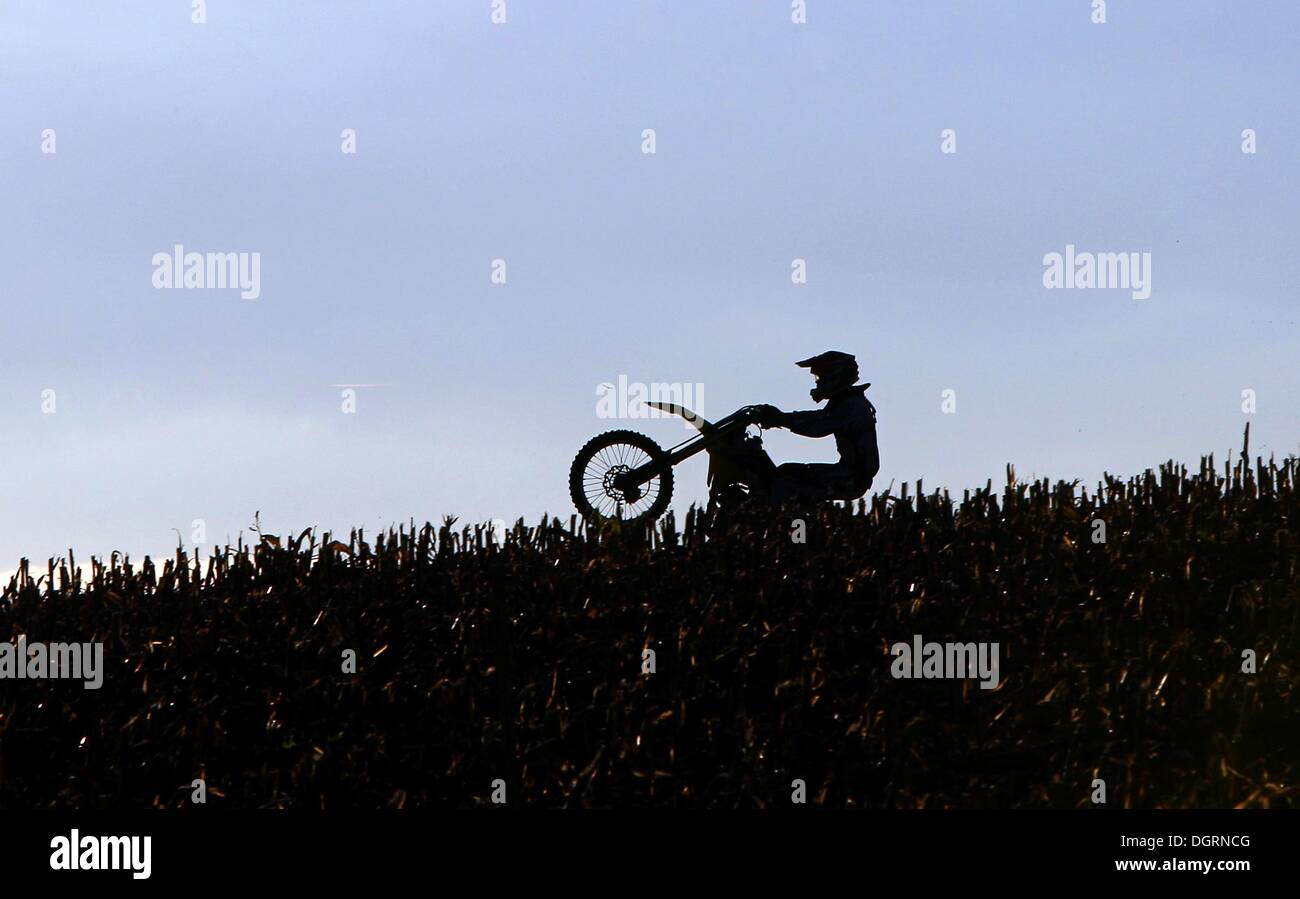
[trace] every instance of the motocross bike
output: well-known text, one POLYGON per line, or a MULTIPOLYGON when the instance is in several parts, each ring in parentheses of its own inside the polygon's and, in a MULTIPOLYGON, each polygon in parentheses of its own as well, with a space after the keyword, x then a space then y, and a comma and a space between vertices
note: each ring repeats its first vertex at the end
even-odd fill
POLYGON ((683 418, 697 429, 698 433, 666 451, 648 436, 629 430, 613 430, 593 438, 577 454, 570 469, 569 486, 572 501, 585 518, 654 523, 668 507, 673 493, 673 467, 702 451, 709 453, 709 511, 766 499, 775 465, 762 447, 759 407, 747 406, 713 423, 681 405, 648 401, 647 405, 683 418), (760 426, 760 434, 750 434, 750 426, 760 426))

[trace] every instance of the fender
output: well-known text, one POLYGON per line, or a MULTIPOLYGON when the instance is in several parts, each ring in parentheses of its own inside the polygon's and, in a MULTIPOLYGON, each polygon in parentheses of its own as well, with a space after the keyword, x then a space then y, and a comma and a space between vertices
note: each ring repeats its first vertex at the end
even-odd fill
MULTIPOLYGON (((727 454, 714 452, 721 441, 710 439, 718 435, 717 425, 704 419, 692 410, 678 404, 655 402, 646 403, 662 411, 681 416, 699 431, 702 442, 695 446, 695 438, 668 451, 672 465, 702 449, 709 454, 709 464, 706 476, 706 484, 711 486, 720 475, 729 481, 741 477, 741 470, 732 462, 727 454), (688 452, 678 453, 679 448, 692 444, 688 452)), ((722 421, 727 422, 737 417, 733 414, 722 421)))
POLYGON ((678 404, 653 401, 648 401, 645 405, 656 408, 661 411, 680 416, 703 434, 707 433, 713 429, 714 425, 706 420, 696 413, 688 408, 678 404))

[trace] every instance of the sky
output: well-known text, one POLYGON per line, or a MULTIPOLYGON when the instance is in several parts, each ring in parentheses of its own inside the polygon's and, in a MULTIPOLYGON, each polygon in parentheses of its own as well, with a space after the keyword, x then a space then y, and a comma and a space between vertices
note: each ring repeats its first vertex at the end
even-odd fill
MULTIPOLYGON (((188 0, 8 0, 0 6, 0 571, 48 556, 163 553, 247 535, 256 514, 265 533, 374 528, 457 515, 464 522, 571 515, 567 467, 582 443, 601 431, 629 426, 668 446, 687 436, 678 422, 598 418, 597 385, 618 381, 690 385, 706 418, 755 402, 810 409, 810 377, 793 362, 830 348, 856 353, 877 410, 882 463, 874 491, 906 481, 960 490, 1018 474, 1088 482, 1236 448, 1249 421, 1253 451, 1282 457, 1300 451, 1300 178, 1299 6, 1293 2, 1111 1, 1100 24, 1091 0, 1039 2, 808 2, 802 24, 787 0, 505 0, 506 22, 494 24, 492 1, 212 0, 199 24, 188 0), (154 256, 185 251, 260 254, 260 296, 227 289, 156 289, 154 256), (1045 255, 1077 251, 1150 254, 1151 291, 1044 287, 1045 255), (349 413, 339 384, 362 384, 349 413)), ((765 443, 777 462, 833 460, 833 445, 772 430, 765 443)), ((706 498, 704 459, 677 469, 676 509, 706 498)))

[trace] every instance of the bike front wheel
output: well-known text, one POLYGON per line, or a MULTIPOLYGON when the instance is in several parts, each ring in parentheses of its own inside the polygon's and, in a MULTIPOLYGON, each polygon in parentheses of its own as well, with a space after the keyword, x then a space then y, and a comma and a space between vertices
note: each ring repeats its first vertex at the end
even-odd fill
POLYGON ((570 497, 584 518, 601 518, 626 522, 640 521, 653 522, 663 514, 671 500, 673 487, 673 474, 664 452, 653 440, 639 433, 625 430, 614 430, 595 437, 582 448, 573 461, 570 472, 570 497), (649 481, 637 488, 625 491, 615 485, 615 479, 650 462, 661 463, 660 469, 649 481))

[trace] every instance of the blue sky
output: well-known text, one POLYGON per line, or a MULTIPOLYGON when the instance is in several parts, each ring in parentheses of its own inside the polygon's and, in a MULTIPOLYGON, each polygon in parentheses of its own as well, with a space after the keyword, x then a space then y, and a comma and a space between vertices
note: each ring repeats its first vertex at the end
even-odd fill
MULTIPOLYGON (((683 436, 673 422, 598 420, 595 387, 612 380, 704 384, 706 416, 758 401, 807 409, 808 376, 793 361, 831 347, 857 353, 879 414, 883 486, 905 480, 959 489, 1018 472, 1089 481, 1234 447, 1249 419, 1254 449, 1281 456, 1300 451, 1300 267, 1298 6, 1292 2, 1109 2, 1104 26, 1091 23, 1091 2, 808 2, 808 24, 792 24, 789 2, 507 0, 507 23, 492 25, 490 2, 210 1, 205 25, 192 24, 189 2, 9 2, 0 5, 0 295, 5 335, 0 374, 0 568, 61 553, 164 552, 200 518, 213 542, 247 529, 256 510, 270 533, 439 519, 446 512, 470 521, 572 513, 565 482, 571 456, 594 433, 630 425, 669 445, 683 436), (151 258, 179 243, 194 251, 261 253, 262 296, 245 301, 233 290, 153 290, 151 258), (1042 257, 1065 249, 1151 253, 1153 295, 1139 302, 1122 290, 1045 290, 1042 257), (355 414, 342 414, 338 383, 364 383, 355 414), (342 129, 357 130, 357 154, 340 152, 342 129), (494 258, 507 260, 507 284, 489 282, 494 258), (792 259, 807 260, 807 284, 791 283, 792 259), (957 153, 940 153, 940 133, 956 130, 957 153), (1240 152, 1245 128, 1256 129, 1258 153, 1240 152), (1256 391, 1258 412, 1242 414, 1241 390, 1256 391), (640 152, 645 128, 656 129, 656 154, 640 152), (957 413, 941 412, 943 390, 956 390, 957 413), (56 131, 57 154, 42 153, 43 130, 56 131), (42 411, 43 390, 55 390, 56 413, 42 411)), ((773 432, 766 443, 777 461, 832 459, 833 446, 773 432)), ((704 463, 678 469, 678 507, 704 496, 704 463)))

